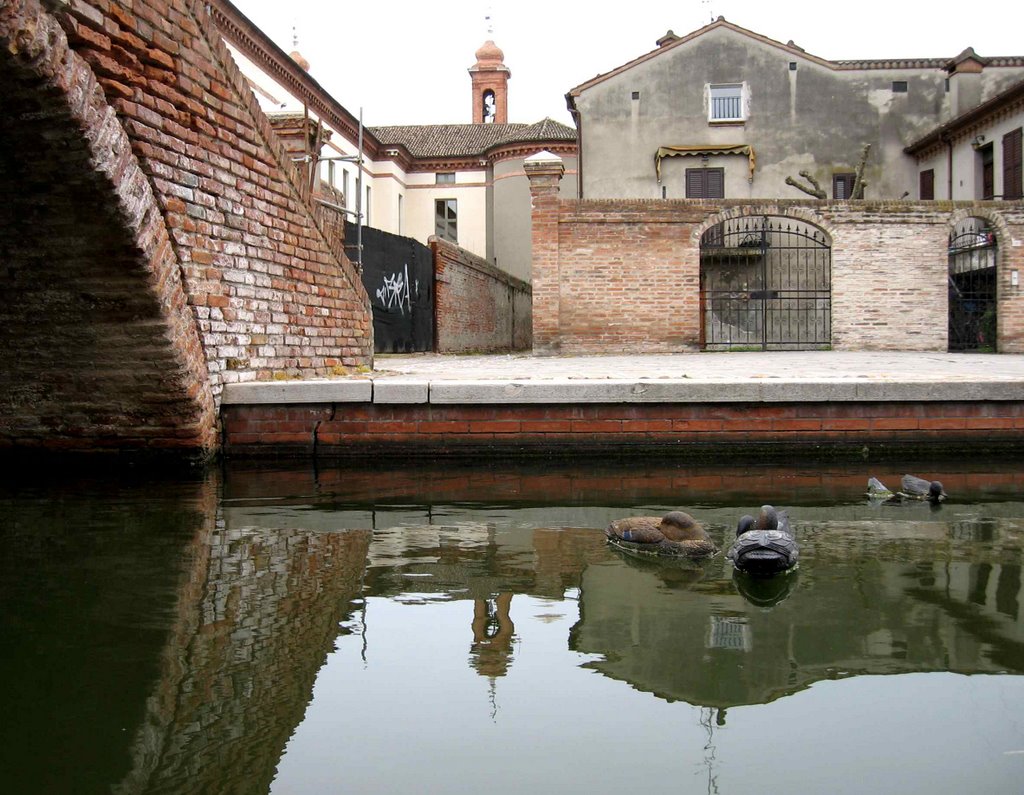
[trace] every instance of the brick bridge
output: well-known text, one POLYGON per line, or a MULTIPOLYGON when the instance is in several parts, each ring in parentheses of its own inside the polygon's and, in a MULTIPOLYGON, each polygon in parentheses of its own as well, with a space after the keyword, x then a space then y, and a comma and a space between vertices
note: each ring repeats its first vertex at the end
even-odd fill
POLYGON ((222 385, 240 380, 310 377, 373 362, 369 303, 357 273, 316 219, 311 207, 308 182, 291 163, 227 50, 205 4, 196 0, 5 0, 0 6, 0 88, 5 106, 0 125, 0 279, 5 295, 0 321, 4 336, 0 362, 4 407, 0 414, 0 448, 182 450, 205 455, 217 447, 217 406, 222 385))

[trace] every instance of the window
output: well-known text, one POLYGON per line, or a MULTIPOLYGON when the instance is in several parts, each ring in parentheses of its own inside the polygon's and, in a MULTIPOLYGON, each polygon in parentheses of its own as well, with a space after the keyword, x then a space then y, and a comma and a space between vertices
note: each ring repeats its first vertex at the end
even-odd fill
POLYGON ((1004 199, 1019 199, 1024 197, 1024 192, 1022 184, 1022 128, 1018 128, 1003 136, 1002 140, 1003 170, 1003 190, 1002 195, 1004 199))
POLYGON ((402 235, 403 225, 404 198, 402 194, 399 194, 397 198, 398 203, 397 207, 398 213, 398 234, 402 235))
POLYGON ((435 201, 435 234, 443 239, 457 244, 457 199, 440 199, 435 201))
POLYGON ((935 200, 934 190, 935 176, 934 169, 931 169, 920 172, 919 178, 919 200, 935 200))
POLYGON ((908 81, 892 81, 892 93, 908 93, 908 81))
POLYGON ((686 169, 685 176, 686 198, 712 199, 724 198, 724 168, 696 168, 694 169, 686 169))
POLYGON ((363 209, 364 219, 364 225, 369 226, 371 225, 371 190, 370 186, 366 186, 365 193, 365 205, 363 209))
POLYGON ((745 118, 743 104, 743 84, 729 84, 727 85, 709 85, 709 121, 715 122, 732 121, 743 121, 745 118))
POLYGON ((994 176, 994 153, 992 144, 990 143, 975 150, 977 151, 981 169, 981 198, 984 200, 989 200, 994 198, 995 185, 994 176))
POLYGON ((454 172, 437 172, 435 179, 436 184, 454 184, 456 181, 456 176, 454 172))
POLYGON ((631 99, 634 100, 639 100, 640 98, 640 92, 638 91, 632 91, 631 94, 631 99))
POLYGON ((789 62, 789 70, 792 71, 797 71, 797 62, 789 62))
POLYGON ((350 204, 349 179, 349 171, 342 169, 342 186, 343 204, 346 209, 351 209, 350 204))
POLYGON ((846 172, 842 173, 833 173, 833 198, 839 200, 850 199, 852 195, 856 174, 851 172, 846 172))

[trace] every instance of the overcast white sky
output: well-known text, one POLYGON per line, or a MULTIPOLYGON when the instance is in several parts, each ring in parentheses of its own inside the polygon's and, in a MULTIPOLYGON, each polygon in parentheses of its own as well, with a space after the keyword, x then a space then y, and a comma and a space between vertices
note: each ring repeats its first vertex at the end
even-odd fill
POLYGON ((794 0, 631 0, 615 4, 594 0, 393 0, 389 2, 302 0, 231 0, 287 53, 292 50, 293 25, 297 32, 299 50, 311 64, 311 75, 356 116, 362 106, 365 125, 471 123, 469 68, 477 48, 489 37, 502 49, 512 75, 509 85, 509 121, 532 123, 547 117, 572 125, 563 97, 572 87, 656 48, 655 41, 669 29, 682 36, 722 14, 730 21, 783 42, 791 39, 809 53, 832 60, 954 56, 970 45, 981 55, 1024 55, 1024 2, 1009 0, 970 5, 962 2, 794 0), (489 36, 486 19, 489 13, 494 32, 489 36))

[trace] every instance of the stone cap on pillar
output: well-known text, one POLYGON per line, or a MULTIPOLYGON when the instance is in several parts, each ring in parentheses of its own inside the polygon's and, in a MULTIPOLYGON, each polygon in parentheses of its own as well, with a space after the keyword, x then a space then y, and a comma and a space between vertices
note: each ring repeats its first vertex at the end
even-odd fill
POLYGON ((524 160, 524 169, 528 177, 541 176, 553 176, 560 178, 564 175, 565 169, 563 160, 557 155, 547 150, 542 150, 524 160))

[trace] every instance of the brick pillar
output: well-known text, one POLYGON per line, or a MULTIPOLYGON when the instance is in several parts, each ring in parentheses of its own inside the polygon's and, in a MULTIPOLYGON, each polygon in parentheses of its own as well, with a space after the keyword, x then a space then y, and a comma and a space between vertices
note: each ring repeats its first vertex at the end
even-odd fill
POLYGON ((560 346, 560 321, 559 312, 560 294, 558 225, 559 211, 559 187, 565 168, 561 158, 545 150, 524 160, 524 169, 530 182, 531 202, 532 278, 533 300, 533 345, 535 353, 556 352, 560 346))
POLYGON ((1019 216, 1006 226, 1007 234, 999 241, 1001 266, 997 269, 999 274, 997 319, 998 327, 997 335, 998 345, 997 350, 1001 353, 1024 353, 1024 246, 1019 245, 1024 238, 1024 223, 1018 222, 1024 219, 1019 216), (1014 284, 1014 274, 1016 274, 1016 284, 1014 284))

